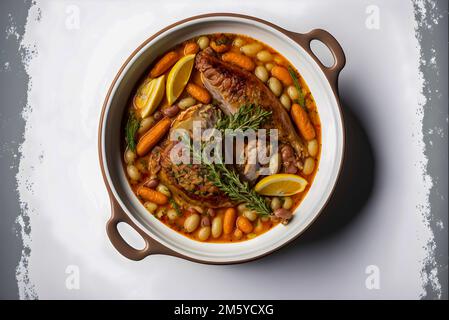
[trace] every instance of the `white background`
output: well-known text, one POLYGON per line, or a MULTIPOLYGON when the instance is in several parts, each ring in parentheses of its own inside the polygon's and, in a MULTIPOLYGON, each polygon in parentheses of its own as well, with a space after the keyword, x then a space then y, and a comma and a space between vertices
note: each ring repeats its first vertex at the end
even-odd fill
MULTIPOLYGON (((25 252, 18 270, 20 297, 59 298, 238 299, 281 298, 285 299, 332 298, 419 298, 424 292, 423 286, 427 280, 421 271, 431 254, 428 248, 432 235, 426 223, 427 197, 431 181, 425 174, 422 135, 422 81, 419 75, 419 48, 414 31, 415 23, 412 3, 407 1, 257 1, 54 1, 39 1, 30 11, 23 44, 30 52, 25 58, 31 81, 28 96, 28 108, 23 112, 27 121, 18 181, 25 216, 30 216, 31 233, 24 235, 32 254, 25 252), (371 191, 358 210, 344 226, 331 233, 315 229, 313 237, 301 237, 287 247, 261 260, 241 265, 225 266, 202 265, 166 256, 151 256, 140 262, 129 261, 114 250, 105 233, 105 225, 110 213, 109 202, 100 172, 97 151, 97 132, 100 109, 108 87, 123 61, 142 41, 160 29, 180 19, 206 12, 238 12, 268 20, 291 31, 304 32, 320 27, 331 32, 343 46, 347 57, 347 65, 340 77, 340 91, 357 123, 368 135, 362 139, 374 153, 374 179, 371 191), (366 269, 371 264, 380 269, 380 290, 370 290, 365 285, 366 269), (380 28, 373 30, 366 27, 367 9, 371 4, 379 8, 380 28), (72 266, 79 270, 80 288, 70 290, 66 284, 72 266)), ((344 202, 358 201, 350 197, 357 192, 346 185, 344 202)), ((343 206, 325 214, 346 217, 343 206)), ((362 174, 354 177, 354 189, 366 177, 362 174)))

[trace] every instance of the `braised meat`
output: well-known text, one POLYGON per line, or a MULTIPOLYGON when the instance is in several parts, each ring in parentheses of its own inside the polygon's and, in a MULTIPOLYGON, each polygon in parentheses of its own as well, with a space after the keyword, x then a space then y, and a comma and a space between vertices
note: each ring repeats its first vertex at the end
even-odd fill
POLYGON ((262 107, 272 111, 271 121, 267 122, 263 128, 273 128, 278 129, 279 139, 280 143, 286 143, 291 145, 299 158, 304 158, 307 154, 307 149, 293 127, 292 123, 288 114, 276 96, 253 74, 243 69, 219 59, 210 48, 209 48, 197 54, 195 63, 195 67, 201 72, 203 82, 205 86, 213 96, 220 103, 220 107, 225 114, 234 114, 243 104, 253 103, 262 107))

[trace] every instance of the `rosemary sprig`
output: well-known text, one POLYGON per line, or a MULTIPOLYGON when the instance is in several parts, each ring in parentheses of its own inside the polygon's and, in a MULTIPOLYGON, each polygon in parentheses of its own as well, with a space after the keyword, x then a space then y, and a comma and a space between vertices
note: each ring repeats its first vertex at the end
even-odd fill
MULTIPOLYGON (((233 201, 246 203, 247 208, 256 211, 259 215, 264 216, 270 215, 271 211, 263 197, 258 194, 252 189, 246 181, 242 181, 236 171, 222 163, 211 163, 207 161, 203 161, 202 152, 204 148, 204 142, 199 149, 192 147, 194 145, 184 139, 191 139, 184 136, 183 142, 189 146, 192 153, 193 158, 200 160, 202 164, 207 170, 207 178, 233 201)), ((260 125, 271 113, 263 110, 259 107, 256 109, 251 106, 243 106, 238 110, 245 109, 238 117, 230 117, 222 118, 220 126, 216 128, 222 130, 231 129, 252 128, 257 129, 260 125), (256 110, 258 120, 254 122, 247 116, 253 112, 251 110, 256 110)))
POLYGON ((246 181, 242 181, 238 175, 234 170, 230 170, 225 164, 220 163, 216 164, 208 164, 209 173, 208 177, 210 181, 227 195, 228 195, 231 200, 238 202, 242 202, 246 203, 246 207, 257 212, 259 215, 264 216, 270 215, 271 212, 263 197, 259 195, 252 189, 250 187, 246 181))
POLYGON ((299 97, 296 102, 303 108, 307 111, 305 107, 305 98, 300 84, 297 76, 296 73, 290 65, 288 68, 288 70, 293 80, 293 82, 298 92, 299 96, 299 97))
POLYGON ((134 112, 131 112, 127 121, 125 128, 125 137, 127 145, 130 150, 135 151, 136 147, 136 139, 135 141, 136 134, 140 126, 140 122, 136 117, 134 112))
POLYGON ((241 106, 235 114, 227 116, 221 116, 216 125, 216 129, 223 131, 227 129, 236 130, 240 130, 244 131, 249 129, 256 130, 260 127, 262 123, 268 119, 273 112, 265 110, 261 107, 253 104, 247 104, 241 106))

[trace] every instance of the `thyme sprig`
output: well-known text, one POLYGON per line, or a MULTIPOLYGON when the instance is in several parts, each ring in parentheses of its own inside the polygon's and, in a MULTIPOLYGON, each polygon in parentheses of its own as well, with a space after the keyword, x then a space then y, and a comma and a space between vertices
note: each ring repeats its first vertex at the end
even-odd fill
POLYGON ((251 104, 247 104, 241 106, 235 114, 231 115, 222 115, 218 121, 215 127, 219 130, 223 131, 227 129, 235 130, 241 130, 243 131, 251 129, 256 131, 261 125, 264 122, 271 116, 272 112, 268 111, 257 105, 251 104))

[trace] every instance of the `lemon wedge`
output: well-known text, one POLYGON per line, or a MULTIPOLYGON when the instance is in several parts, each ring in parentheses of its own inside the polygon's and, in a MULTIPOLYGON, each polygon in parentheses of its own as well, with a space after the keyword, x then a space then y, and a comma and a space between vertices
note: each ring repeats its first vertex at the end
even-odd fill
POLYGON ((133 102, 136 109, 142 109, 146 104, 149 98, 149 94, 153 87, 154 87, 154 83, 151 78, 146 78, 142 84, 139 87, 134 98, 133 102))
POLYGON ((144 118, 152 114, 156 109, 160 103, 164 95, 165 91, 165 74, 157 78, 145 80, 143 84, 139 88, 135 97, 134 98, 134 105, 140 112, 141 117, 144 118))
POLYGON ((255 187, 255 191, 261 195, 270 196, 290 196, 303 191, 306 187, 308 183, 305 179, 297 175, 291 174, 273 174, 275 175, 268 176, 264 178, 257 183, 255 187))
POLYGON ((166 93, 168 105, 172 105, 181 94, 187 84, 191 74, 193 68, 194 62, 195 54, 191 54, 185 56, 178 61, 172 68, 168 75, 167 80, 166 93))

